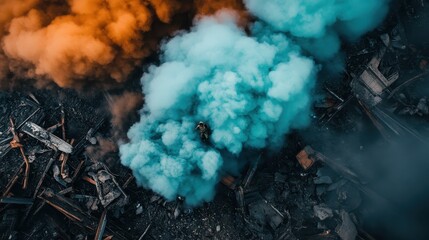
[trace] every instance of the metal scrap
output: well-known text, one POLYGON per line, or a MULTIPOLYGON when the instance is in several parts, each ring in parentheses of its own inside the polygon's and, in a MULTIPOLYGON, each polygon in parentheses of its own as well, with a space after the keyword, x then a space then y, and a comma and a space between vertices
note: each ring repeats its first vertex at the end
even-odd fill
POLYGON ((123 195, 126 203, 127 196, 123 191, 122 189, 116 181, 113 175, 112 175, 105 169, 101 169, 95 173, 93 172, 88 172, 88 174, 95 182, 98 194, 98 196, 103 206, 106 207, 122 195, 123 195))
POLYGON ((383 57, 386 53, 388 47, 381 47, 379 51, 371 60, 366 66, 362 73, 360 74, 351 81, 351 86, 352 90, 358 99, 362 100, 369 106, 374 106, 378 104, 382 101, 383 97, 382 97, 388 87, 392 85, 398 78, 397 72, 391 76, 385 77, 379 69, 380 64, 383 57))

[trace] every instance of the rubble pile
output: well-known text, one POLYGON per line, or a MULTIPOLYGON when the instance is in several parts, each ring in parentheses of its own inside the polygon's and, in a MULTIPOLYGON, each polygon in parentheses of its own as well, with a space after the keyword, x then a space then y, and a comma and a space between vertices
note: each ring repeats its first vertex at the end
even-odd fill
POLYGON ((12 224, 9 218, 1 218, 2 239, 18 239, 30 233, 36 237, 55 237, 60 234, 65 236, 78 235, 84 230, 95 230, 98 225, 98 219, 89 212, 98 210, 98 203, 105 207, 124 206, 126 197, 112 174, 108 172, 108 167, 88 157, 84 152, 85 146, 92 143, 87 140, 102 127, 105 119, 105 115, 94 97, 91 105, 78 97, 75 92, 62 90, 57 93, 50 91, 40 91, 28 94, 12 93, 3 93, 1 97, 3 109, 1 139, 1 158, 3 162, 1 166, 2 215, 12 217, 12 224), (50 215, 45 211, 48 206, 74 222, 77 228, 60 226, 57 221, 57 215, 50 215), (10 215, 11 210, 20 213, 10 215), (46 226, 49 230, 41 231, 46 226))
MULTIPOLYGON (((420 145, 425 149, 428 143, 429 93, 427 86, 429 75, 429 38, 412 34, 429 19, 428 1, 398 1, 398 10, 393 12, 383 25, 357 42, 344 46, 346 53, 346 67, 340 81, 324 78, 318 82, 317 100, 314 104, 313 123, 307 130, 290 134, 281 153, 255 152, 249 154, 248 164, 241 173, 223 173, 214 201, 195 208, 188 207, 182 197, 170 202, 150 191, 137 186, 131 171, 120 164, 117 150, 113 147, 108 154, 98 155, 86 150, 89 146, 101 145, 100 140, 113 142, 109 113, 106 107, 112 99, 107 91, 85 96, 71 90, 56 89, 27 92, 0 92, 0 239, 312 239, 392 239, 392 235, 402 239, 392 228, 384 232, 383 225, 370 220, 378 212, 394 212, 401 201, 394 199, 394 191, 387 189, 382 176, 388 172, 388 166, 403 167, 393 160, 380 158, 376 163, 367 155, 379 153, 390 146, 401 149, 403 145, 412 145, 417 153, 420 145)), ((202 140, 209 144, 210 127, 202 122, 195 124, 202 140)), ((424 168, 413 154, 408 153, 416 168, 424 168)), ((422 235, 417 231, 409 234, 417 239, 422 235)), ((401 219, 401 213, 391 215, 401 219)))

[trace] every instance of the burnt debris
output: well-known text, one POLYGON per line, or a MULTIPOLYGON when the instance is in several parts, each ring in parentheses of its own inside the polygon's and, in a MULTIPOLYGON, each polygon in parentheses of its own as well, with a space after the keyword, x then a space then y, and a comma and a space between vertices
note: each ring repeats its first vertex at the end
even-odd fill
MULTIPOLYGON (((99 154, 87 151, 88 147, 101 145, 105 141, 115 142, 109 121, 111 116, 106 107, 112 99, 107 92, 86 95, 70 90, 35 90, 31 93, 0 92, 0 239, 343 239, 427 239, 421 215, 428 209, 419 212, 418 203, 408 202, 397 196, 414 194, 427 200, 426 191, 412 192, 416 189, 428 187, 423 177, 427 172, 427 157, 429 109, 429 37, 416 34, 416 29, 426 28, 429 13, 427 1, 397 1, 396 9, 383 25, 357 42, 344 46, 346 54, 344 71, 341 80, 332 85, 332 79, 321 78, 314 107, 313 123, 309 129, 288 135, 287 145, 277 154, 267 152, 253 152, 244 156, 249 164, 240 172, 223 172, 214 201, 195 208, 186 207, 182 196, 170 202, 156 194, 137 185, 132 172, 121 165, 117 149, 113 148, 99 154), (408 155, 402 157, 387 149, 399 149, 408 155), (413 219, 414 226, 406 225, 404 218, 413 219)), ((203 142, 209 143, 211 129, 205 122, 199 122, 194 129, 203 142)))

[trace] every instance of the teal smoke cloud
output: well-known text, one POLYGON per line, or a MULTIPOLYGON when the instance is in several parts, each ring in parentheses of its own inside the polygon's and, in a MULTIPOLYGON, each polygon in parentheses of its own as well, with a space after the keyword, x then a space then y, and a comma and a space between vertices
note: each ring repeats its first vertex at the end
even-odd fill
POLYGON ((338 2, 343 5, 360 3, 358 1, 279 1, 245 0, 246 6, 259 20, 252 24, 249 34, 239 27, 233 12, 223 11, 214 16, 200 18, 189 31, 180 33, 162 45, 161 64, 151 66, 141 79, 146 104, 141 111, 141 120, 128 131, 129 142, 119 146, 122 164, 131 168, 139 184, 156 192, 171 200, 179 196, 184 196, 188 205, 197 205, 213 198, 216 185, 225 166, 240 160, 228 156, 238 156, 250 149, 278 148, 283 145, 284 136, 292 129, 304 128, 309 122, 312 93, 319 67, 313 59, 328 59, 339 50, 339 36, 355 37, 374 27, 379 17, 375 11, 361 10, 349 14, 338 9, 338 2), (212 130, 209 144, 202 143, 194 127, 200 121, 206 122, 212 130), (302 47, 308 49, 327 48, 308 57, 302 54, 302 47), (349 25, 364 18, 366 22, 351 30, 345 30, 349 25), (373 17, 374 21, 368 22, 367 17, 373 17))
POLYGON ((130 142, 120 147, 122 163, 133 170, 138 182, 171 200, 178 195, 185 196, 188 204, 192 205, 211 199, 223 165, 222 150, 238 155, 246 148, 261 149, 269 145, 276 146, 281 145, 283 137, 290 129, 307 125, 311 100, 310 93, 314 84, 316 69, 314 61, 301 55, 298 47, 291 42, 282 34, 265 35, 261 32, 259 37, 250 37, 236 25, 235 17, 227 12, 213 17, 207 17, 197 22, 190 32, 181 33, 166 43, 162 48, 162 65, 152 66, 142 79, 143 89, 146 103, 142 112, 141 121, 133 126, 128 133, 130 142), (210 145, 203 144, 194 128, 199 121, 207 122, 212 130, 210 145))
POLYGON ((391 0, 272 0, 268 1, 264 0, 244 0, 245 5, 252 14, 268 24, 276 31, 284 32, 296 38, 302 47, 311 52, 313 56, 320 60, 328 60, 336 56, 340 49, 341 37, 351 40, 355 39, 378 26, 384 18, 388 10, 388 4, 391 0))

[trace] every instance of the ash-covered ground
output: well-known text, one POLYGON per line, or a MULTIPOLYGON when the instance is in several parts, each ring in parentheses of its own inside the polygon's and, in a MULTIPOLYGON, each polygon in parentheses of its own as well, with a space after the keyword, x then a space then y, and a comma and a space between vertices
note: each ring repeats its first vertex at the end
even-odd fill
POLYGON ((429 103, 428 77, 429 49, 428 33, 425 28, 429 13, 427 1, 402 1, 395 6, 382 26, 363 37, 360 41, 342 46, 346 54, 346 69, 338 76, 332 76, 330 72, 322 72, 318 83, 310 128, 289 134, 281 151, 255 151, 242 156, 249 163, 238 173, 224 173, 216 189, 214 201, 192 208, 185 206, 183 197, 169 202, 162 197, 137 185, 131 171, 120 164, 117 144, 124 139, 128 128, 138 120, 137 110, 141 108, 143 96, 136 86, 138 81, 131 81, 127 90, 121 89, 97 92, 81 92, 53 87, 48 90, 33 89, 4 91, 0 93, 0 187, 1 191, 0 212, 0 239, 427 239, 429 187, 426 178, 429 167, 428 159, 429 103))

